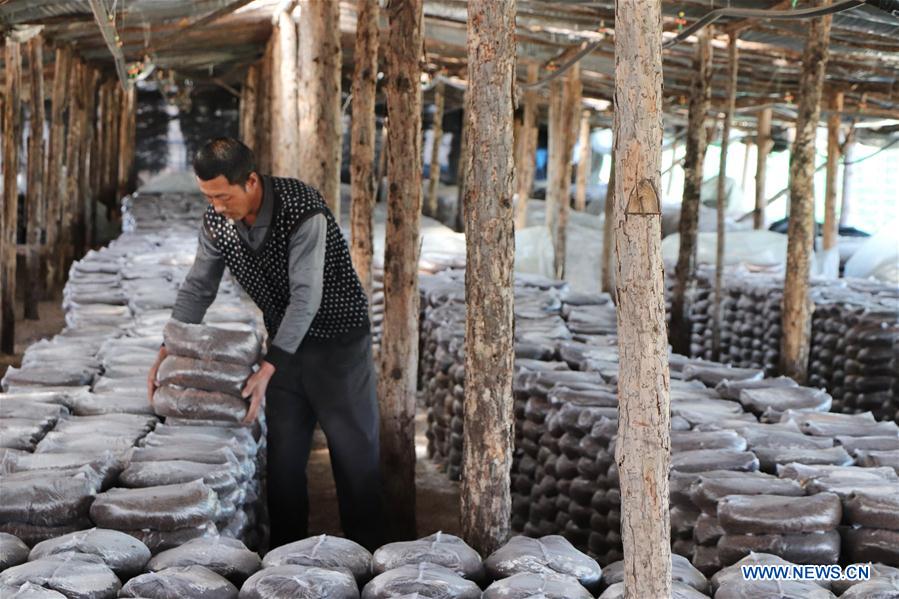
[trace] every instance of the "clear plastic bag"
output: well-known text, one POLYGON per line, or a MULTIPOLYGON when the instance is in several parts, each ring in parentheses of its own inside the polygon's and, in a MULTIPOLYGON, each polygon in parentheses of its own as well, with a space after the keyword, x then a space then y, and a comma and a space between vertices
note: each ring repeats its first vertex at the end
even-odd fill
POLYGON ((453 535, 438 532, 415 541, 397 542, 382 546, 374 552, 372 560, 372 573, 376 575, 403 565, 427 562, 443 566, 468 579, 479 582, 485 577, 481 556, 461 539, 453 535))
POLYGON ((146 529, 169 531, 202 525, 215 519, 218 508, 218 502, 216 494, 200 480, 187 483, 134 489, 114 488, 97 496, 90 508, 91 519, 99 526, 124 531, 146 529))
POLYGON ((378 575, 365 586, 361 595, 362 599, 385 599, 415 593, 434 599, 480 599, 481 591, 477 584, 458 575, 453 571, 438 565, 426 563, 405 565, 378 575))
POLYGON ((564 537, 556 535, 549 535, 538 539, 521 536, 514 537, 483 561, 488 574, 493 579, 504 578, 520 572, 545 573, 557 573, 572 576, 591 592, 598 590, 602 574, 601 568, 597 562, 578 550, 564 537))
POLYGON ((115 530, 93 528, 91 529, 72 533, 38 543, 30 552, 29 559, 34 560, 60 554, 74 553, 96 555, 124 581, 142 572, 151 556, 149 549, 142 543, 131 536, 115 530))
POLYGON ((15 536, 4 532, 0 532, 0 571, 27 561, 29 554, 29 548, 22 540, 15 536))
POLYGON ((181 599, 189 597, 191 599, 238 599, 238 589, 226 579, 212 571, 201 566, 187 566, 183 567, 173 567, 157 572, 146 573, 131 579, 121 590, 119 597, 155 599, 181 599))
POLYGON ((262 567, 258 554, 249 550, 241 541, 231 538, 215 536, 194 539, 178 547, 161 552, 152 558, 147 566, 148 570, 154 572, 169 568, 196 565, 206 567, 239 586, 248 578, 262 567))
POLYGON ((723 498, 718 502, 717 514, 721 527, 727 532, 733 534, 804 533, 829 531, 835 529, 842 519, 842 507, 839 497, 831 493, 820 493, 812 496, 792 497, 769 495, 731 495, 723 498))
POLYGON ((244 384, 253 370, 248 366, 211 360, 190 358, 170 355, 162 361, 157 374, 158 383, 225 393, 240 397, 244 384))
POLYGON ((110 569, 96 556, 70 553, 62 555, 43 558, 15 566, 0 573, 0 584, 18 586, 28 582, 60 592, 70 599, 114 599, 121 587, 121 583, 115 573, 110 569))
POLYGON ((153 410, 160 416, 182 418, 239 422, 246 416, 249 404, 247 400, 235 395, 226 393, 179 387, 174 385, 161 385, 154 394, 153 410))
POLYGON ((256 573, 245 582, 240 591, 240 599, 358 599, 359 591, 353 576, 349 571, 325 569, 311 566, 295 565, 282 565, 264 569, 256 573))
POLYGON ((311 566, 327 569, 344 569, 352 573, 360 588, 371 578, 372 554, 362 546, 348 539, 327 535, 318 535, 272 549, 263 558, 263 568, 270 568, 286 565, 311 566))
POLYGON ((257 362, 260 351, 260 341, 253 327, 246 325, 229 327, 188 324, 171 319, 165 326, 163 332, 166 348, 169 354, 204 360, 210 360, 241 365, 250 366, 257 362))
POLYGON ((482 599, 531 599, 537 597, 544 599, 592 599, 593 595, 588 591, 575 579, 568 576, 556 574, 522 572, 494 582, 483 592, 482 599))

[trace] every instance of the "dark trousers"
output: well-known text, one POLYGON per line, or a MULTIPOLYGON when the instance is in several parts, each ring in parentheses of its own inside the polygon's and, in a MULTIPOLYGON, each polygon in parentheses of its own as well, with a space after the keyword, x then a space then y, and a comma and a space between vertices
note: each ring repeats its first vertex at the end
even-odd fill
POLYGON ((384 541, 379 462, 379 428, 375 378, 372 359, 370 334, 361 337, 347 341, 304 341, 289 364, 275 372, 267 388, 265 409, 267 426, 267 488, 272 548, 307 537, 309 506, 306 471, 315 423, 319 423, 327 438, 333 474, 336 486, 341 524, 345 535, 372 551, 384 541))

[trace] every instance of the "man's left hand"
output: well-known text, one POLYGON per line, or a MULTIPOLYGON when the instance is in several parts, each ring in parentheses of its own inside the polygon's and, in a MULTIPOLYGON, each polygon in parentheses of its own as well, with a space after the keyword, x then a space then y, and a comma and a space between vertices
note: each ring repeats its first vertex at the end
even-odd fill
POLYGON ((270 363, 263 360, 260 364, 260 368, 250 376, 242 392, 242 396, 246 399, 251 397, 251 402, 246 415, 242 423, 248 425, 252 424, 257 418, 260 407, 265 395, 267 386, 271 378, 275 371, 275 367, 270 363))

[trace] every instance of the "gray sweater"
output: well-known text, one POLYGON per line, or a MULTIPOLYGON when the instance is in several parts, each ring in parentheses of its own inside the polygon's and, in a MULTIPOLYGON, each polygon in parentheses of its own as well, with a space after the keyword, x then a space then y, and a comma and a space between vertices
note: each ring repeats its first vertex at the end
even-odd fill
MULTIPOLYGON (((323 273, 326 244, 327 220, 323 214, 316 214, 301 224, 291 237, 289 253, 290 302, 272 344, 291 355, 297 351, 321 303, 323 273)), ((195 261, 179 290, 171 318, 182 322, 196 324, 202 322, 205 313, 216 297, 225 266, 224 258, 206 233, 205 228, 201 227, 195 261)), ((254 250, 258 249, 264 241, 273 216, 273 194, 269 177, 263 175, 263 199, 254 224, 249 226, 241 220, 233 223, 239 236, 254 250)))

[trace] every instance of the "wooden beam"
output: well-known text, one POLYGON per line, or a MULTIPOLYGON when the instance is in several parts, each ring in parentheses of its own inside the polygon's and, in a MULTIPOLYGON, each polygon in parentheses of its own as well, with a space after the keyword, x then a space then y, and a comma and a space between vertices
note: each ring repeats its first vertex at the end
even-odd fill
POLYGON ((340 77, 341 53, 339 31, 339 3, 328 0, 308 0, 302 4, 298 29, 298 73, 297 106, 299 133, 298 162, 299 172, 307 183, 321 192, 334 216, 339 220, 340 214, 341 101, 340 77))
POLYGON ((838 242, 838 230, 839 224, 836 214, 837 184, 837 172, 840 156, 840 143, 839 139, 840 117, 843 106, 843 92, 832 92, 830 99, 831 112, 828 119, 827 167, 826 176, 825 207, 822 244, 824 252, 836 246, 838 242))
POLYGON ((721 309, 723 289, 723 275, 725 267, 725 232, 726 190, 728 154, 732 124, 734 116, 737 87, 738 60, 737 39, 737 33, 731 33, 729 37, 728 54, 728 83, 726 92, 728 97, 727 109, 724 116, 718 177, 717 181, 716 206, 717 223, 716 230, 716 255, 712 313, 712 359, 720 362, 721 350, 721 309))
POLYGON ((387 10, 389 26, 386 52, 388 77, 387 102, 390 119, 388 151, 388 170, 389 176, 384 269, 384 310, 380 356, 379 396, 381 401, 381 462, 384 475, 388 527, 392 538, 412 539, 416 537, 415 462, 414 430, 418 357, 418 318, 409 316, 419 314, 418 266, 420 246, 420 226, 422 195, 421 176, 421 96, 419 63, 422 46, 422 0, 389 3, 387 10))
POLYGON ((376 124, 375 111, 377 87, 379 36, 378 26, 379 9, 377 0, 360 0, 358 7, 354 60, 352 119, 351 128, 351 201, 350 210, 351 232, 351 257, 357 273, 369 298, 372 294, 372 273, 373 249, 372 216, 375 202, 376 184, 374 172, 376 124))
POLYGON ((113 16, 108 13, 104 5, 100 4, 100 0, 88 0, 96 22, 103 38, 114 61, 117 73, 123 89, 129 89, 132 85, 126 73, 125 60, 121 46, 121 42, 113 25, 113 16))
POLYGON ((26 228, 27 243, 31 246, 26 256, 25 269, 25 318, 33 320, 39 319, 38 308, 42 293, 40 247, 43 227, 45 219, 44 192, 43 184, 46 155, 44 142, 45 110, 45 103, 43 69, 43 35, 37 35, 28 42, 27 46, 30 80, 29 104, 30 108, 30 120, 27 163, 26 228))
MULTIPOLYGON (((780 361, 781 372, 803 385, 807 378, 811 320, 811 302, 808 296, 810 262, 814 239, 814 192, 815 144, 823 82, 828 56, 832 15, 810 20, 804 53, 795 140, 791 151, 790 172, 790 213, 788 229, 788 243, 782 314, 783 330, 780 361)), ((827 6, 830 0, 822 0, 818 5, 827 6)))
POLYGON ((680 239, 679 253, 675 269, 675 282, 672 290, 670 327, 672 347, 678 353, 690 355, 691 324, 686 301, 687 286, 695 267, 694 260, 704 159, 708 142, 706 127, 706 120, 711 96, 710 81, 712 68, 711 33, 708 27, 699 32, 694 61, 694 76, 689 103, 689 116, 684 167, 685 179, 679 229, 680 239))
POLYGON ((479 150, 479 160, 473 161, 466 189, 466 305, 464 431, 460 511, 463 539, 482 555, 489 555, 508 540, 511 526, 511 490, 510 475, 514 446, 514 421, 512 391, 514 351, 514 304, 513 281, 514 244, 513 195, 513 86, 515 75, 515 0, 471 0, 468 5, 469 34, 468 39, 471 124, 471 145, 479 150))
POLYGON ((19 147, 22 133, 20 96, 22 75, 22 62, 20 44, 10 37, 6 37, 4 58, 5 78, 3 121, 3 177, 4 181, 3 206, 0 212, 0 290, 0 353, 15 354, 16 294, 16 254, 18 222, 18 200, 19 190, 17 178, 19 162, 19 147))
POLYGON ((621 533, 624 556, 624 597, 642 598, 671 596, 671 565, 669 508, 670 426, 668 344, 665 333, 665 308, 661 241, 660 176, 662 121, 661 1, 617 0, 615 21, 616 79, 614 126, 616 172, 616 225, 619 371, 618 376, 618 434, 615 451, 621 492, 621 533))

